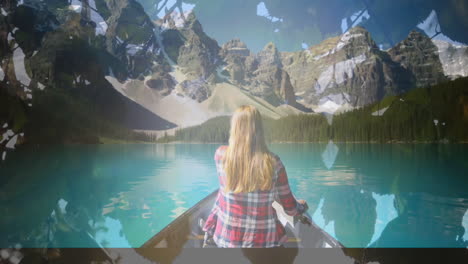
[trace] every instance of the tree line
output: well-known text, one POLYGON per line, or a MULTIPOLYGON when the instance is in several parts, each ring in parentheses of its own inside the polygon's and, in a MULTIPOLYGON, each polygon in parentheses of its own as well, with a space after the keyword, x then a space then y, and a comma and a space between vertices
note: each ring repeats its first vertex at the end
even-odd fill
MULTIPOLYGON (((301 114, 284 117, 276 120, 264 118, 265 136, 269 142, 321 142, 331 140, 338 142, 457 142, 468 142, 468 78, 461 78, 433 86, 417 88, 398 96, 389 96, 376 103, 333 116, 331 125, 329 125, 325 116, 321 114, 301 114)), ((212 118, 201 125, 177 130, 174 135, 161 137, 156 141, 161 142, 181 141, 186 142, 227 142, 229 135, 229 116, 212 118)))

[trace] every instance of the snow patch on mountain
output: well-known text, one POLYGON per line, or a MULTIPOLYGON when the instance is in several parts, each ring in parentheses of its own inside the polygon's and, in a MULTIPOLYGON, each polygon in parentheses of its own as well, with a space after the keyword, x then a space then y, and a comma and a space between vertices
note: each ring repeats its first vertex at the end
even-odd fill
POLYGON ((108 27, 107 23, 105 21, 101 15, 94 10, 97 10, 95 2, 95 0, 89 0, 89 5, 91 8, 90 13, 91 17, 92 18, 90 19, 96 23, 96 27, 95 32, 96 36, 99 35, 105 35, 108 27))
POLYGON ((342 106, 338 104, 331 100, 326 100, 326 102, 325 102, 314 109, 313 110, 318 113, 326 113, 333 114, 342 106))
POLYGON ((7 131, 3 133, 2 138, 0 141, 0 144, 4 142, 4 141, 8 141, 10 137, 14 135, 14 132, 11 129, 7 130, 7 131))
POLYGON ((340 39, 340 43, 344 43, 345 44, 349 43, 349 42, 351 39, 363 36, 365 35, 361 33, 350 33, 349 31, 345 33, 344 33, 340 39))
POLYGON ((468 76, 468 46, 464 45, 455 45, 451 43, 445 41, 439 40, 433 40, 433 43, 437 46, 439 58, 441 62, 443 69, 445 75, 450 76, 468 76))
POLYGON ((319 60, 329 55, 330 55, 330 51, 326 51, 328 52, 315 56, 313 59, 316 61, 319 60))
POLYGON ((335 48, 330 51, 330 54, 334 54, 336 52, 340 50, 344 47, 350 43, 351 39, 355 38, 362 37, 365 35, 361 33, 355 33, 353 34, 348 31, 349 32, 344 33, 337 44, 335 48))
POLYGON ((330 94, 326 96, 321 98, 317 107, 313 107, 314 112, 322 113, 326 113, 330 115, 337 114, 335 113, 346 111, 352 109, 351 105, 350 104, 350 95, 346 93, 338 93, 334 94, 330 94))
POLYGON ((381 116, 386 112, 389 107, 385 107, 385 108, 380 109, 376 111, 371 114, 373 116, 381 116))
POLYGON ((367 59, 365 53, 358 56, 344 61, 342 61, 337 63, 326 68, 320 75, 315 85, 315 91, 319 94, 323 93, 328 87, 332 87, 334 82, 339 85, 348 79, 353 77, 353 72, 356 66, 357 65, 363 62, 367 59))
POLYGON ((14 40, 14 38, 10 32, 7 36, 7 41, 10 42, 12 40, 14 40))
POLYGON ((70 5, 69 8, 70 9, 73 11, 78 13, 81 12, 82 6, 82 2, 78 0, 72 0, 70 5))
POLYGON ((17 142, 18 136, 19 135, 16 135, 14 136, 10 139, 6 145, 6 148, 13 149, 14 149, 17 142))
POLYGON ((334 72, 334 65, 331 65, 325 69, 320 75, 316 83, 314 88, 317 94, 322 94, 329 85, 331 81, 332 83, 334 72))
POLYGON ((350 32, 346 32, 340 39, 336 46, 332 49, 322 54, 315 56, 313 59, 316 61, 333 54, 339 51, 349 43, 351 39, 363 36, 365 36, 361 33, 351 34, 350 32))
POLYGON ((16 79, 24 85, 29 86, 31 80, 26 71, 24 62, 25 56, 22 49, 18 47, 14 50, 13 59, 16 78, 16 79))
POLYGON ((144 45, 127 44, 126 48, 127 52, 127 54, 131 55, 132 56, 133 56, 140 51, 144 49, 144 45))
POLYGON ((162 26, 161 24, 161 29, 163 30, 170 29, 171 27, 171 21, 173 21, 176 28, 183 28, 185 23, 186 18, 191 14, 192 10, 190 9, 185 11, 181 12, 174 11, 171 13, 164 16, 162 26))
POLYGON ((46 85, 41 84, 43 83, 38 82, 37 85, 40 90, 44 90, 45 86, 46 85))
POLYGON ((359 64, 363 62, 367 59, 365 54, 362 54, 358 56, 345 61, 339 62, 335 64, 335 80, 337 84, 341 84, 342 83, 348 79, 353 77, 353 71, 357 64, 359 64))
POLYGON ((350 103, 350 95, 347 93, 339 93, 337 94, 330 94, 320 100, 320 102, 324 102, 326 97, 327 100, 330 100, 340 105, 343 105, 347 103, 350 103))

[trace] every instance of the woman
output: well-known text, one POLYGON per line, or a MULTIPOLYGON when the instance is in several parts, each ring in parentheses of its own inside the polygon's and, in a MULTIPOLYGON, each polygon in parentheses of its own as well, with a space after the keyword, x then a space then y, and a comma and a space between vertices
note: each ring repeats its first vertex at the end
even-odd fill
POLYGON ((271 204, 276 200, 281 204, 287 214, 293 216, 303 212, 305 201, 295 199, 291 192, 288 182, 286 171, 279 157, 268 150, 265 142, 260 112, 252 106, 242 106, 236 110, 231 119, 229 146, 222 146, 217 149, 214 157, 220 186, 215 204, 203 227, 204 231, 211 236, 218 247, 280 247, 287 239, 284 228, 278 220, 271 204))

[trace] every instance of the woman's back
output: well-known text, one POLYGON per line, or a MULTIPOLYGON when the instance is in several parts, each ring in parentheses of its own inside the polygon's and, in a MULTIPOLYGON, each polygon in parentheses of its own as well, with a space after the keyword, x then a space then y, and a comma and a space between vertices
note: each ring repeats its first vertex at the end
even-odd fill
POLYGON ((243 192, 235 193, 231 191, 226 191, 226 182, 227 178, 224 167, 223 160, 226 152, 227 146, 222 146, 217 149, 214 159, 215 160, 220 187, 215 205, 204 226, 204 230, 213 235, 213 238, 218 247, 277 247, 287 240, 284 228, 278 220, 272 204, 275 200, 282 204, 287 214, 294 215, 298 213, 297 207, 300 207, 290 190, 285 169, 279 157, 273 154, 275 161, 272 179, 272 188, 268 190, 257 190, 249 192, 243 192))

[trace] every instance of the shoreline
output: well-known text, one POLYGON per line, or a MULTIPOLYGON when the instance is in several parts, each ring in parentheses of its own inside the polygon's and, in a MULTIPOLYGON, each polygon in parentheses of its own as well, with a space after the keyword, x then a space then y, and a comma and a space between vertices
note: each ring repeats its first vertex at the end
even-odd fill
MULTIPOLYGON (((389 141, 385 142, 371 141, 336 141, 330 140, 328 141, 275 141, 267 142, 267 144, 283 144, 302 143, 300 144, 309 143, 317 143, 326 144, 332 141, 333 143, 358 144, 468 144, 468 141, 452 142, 428 141, 389 141)), ((147 143, 162 144, 227 144, 227 142, 213 142, 191 141, 173 141, 169 142, 149 142, 147 143)))
MULTIPOLYGON (((214 142, 192 141, 172 141, 168 142, 146 141, 140 141, 120 139, 104 138, 100 138, 99 142, 81 142, 53 143, 38 143, 30 144, 26 143, 18 145, 17 147, 24 146, 55 146, 59 145, 64 146, 89 145, 93 145, 130 144, 228 144, 228 142, 214 142)), ((271 141, 266 144, 292 144, 296 143, 303 144, 315 143, 320 144, 327 144, 331 141, 332 143, 345 144, 438 144, 442 145, 457 144, 468 144, 468 141, 449 142, 441 141, 389 141, 385 142, 373 141, 337 141, 330 140, 326 141, 271 141)))

